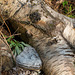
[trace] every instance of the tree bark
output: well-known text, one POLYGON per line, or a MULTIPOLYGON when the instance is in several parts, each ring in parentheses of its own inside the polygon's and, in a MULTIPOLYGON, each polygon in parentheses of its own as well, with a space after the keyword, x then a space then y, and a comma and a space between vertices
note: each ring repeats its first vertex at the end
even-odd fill
MULTIPOLYGON (((73 49, 70 49, 69 45, 66 43, 68 43, 64 38, 64 36, 67 35, 67 33, 64 31, 65 28, 66 27, 69 25, 72 29, 73 31, 74 21, 75 19, 72 19, 65 16, 56 12, 53 10, 42 0, 38 1, 40 0, 13 0, 9 1, 6 1, 4 4, 2 1, 1 10, 2 16, 3 16, 5 20, 9 18, 9 20, 11 23, 12 28, 15 30, 19 27, 18 31, 16 32, 20 32, 22 33, 20 37, 25 41, 27 38, 29 43, 30 44, 36 49, 40 56, 43 62, 43 69, 46 75, 75 75, 75 68, 73 63, 74 61, 74 56, 73 49), (5 3, 8 2, 8 4, 5 3), (65 32, 66 34, 65 35, 64 34, 65 32), (5 12, 7 11, 8 13, 5 12), (63 34, 63 30, 64 32, 63 34)), ((65 37, 66 39, 70 37, 65 37)))
POLYGON ((48 35, 42 32, 38 29, 31 25, 19 24, 20 23, 16 24, 18 23, 14 24, 13 22, 15 22, 11 20, 10 23, 11 21, 11 25, 14 30, 18 29, 16 28, 18 27, 22 28, 17 31, 18 32, 22 33, 23 36, 20 36, 22 40, 26 41, 25 37, 28 37, 26 38, 30 40, 28 40, 30 45, 31 45, 36 49, 40 56, 43 62, 43 69, 46 75, 51 75, 49 74, 54 75, 54 74, 57 75, 66 75, 66 74, 70 75, 74 75, 75 74, 74 70, 75 72, 75 68, 73 63, 74 61, 74 56, 73 49, 70 49, 70 48, 67 43, 59 33, 58 31, 57 31, 59 35, 54 36, 56 37, 48 36, 46 36, 48 35))

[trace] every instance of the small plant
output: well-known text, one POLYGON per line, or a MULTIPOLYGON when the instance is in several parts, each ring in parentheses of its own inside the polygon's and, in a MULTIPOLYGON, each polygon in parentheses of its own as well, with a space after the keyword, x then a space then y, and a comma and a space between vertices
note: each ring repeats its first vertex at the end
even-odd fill
POLYGON ((16 56, 20 54, 23 50, 25 46, 29 46, 30 45, 23 43, 25 42, 20 42, 14 39, 14 36, 7 38, 7 41, 11 48, 13 52, 14 56, 16 56))
POLYGON ((72 10, 72 5, 70 5, 69 10, 70 13, 72 10))
POLYGON ((62 3, 63 7, 64 14, 68 16, 68 17, 75 18, 75 15, 73 15, 72 10, 74 9, 72 4, 71 4, 66 0, 62 3))
POLYGON ((65 0, 62 4, 63 4, 63 7, 65 7, 65 5, 68 5, 68 1, 65 0))

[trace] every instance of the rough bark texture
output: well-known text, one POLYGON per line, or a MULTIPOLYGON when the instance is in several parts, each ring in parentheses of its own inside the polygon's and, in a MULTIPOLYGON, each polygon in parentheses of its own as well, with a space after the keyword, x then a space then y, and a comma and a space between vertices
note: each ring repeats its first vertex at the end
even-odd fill
POLYGON ((65 29, 63 34, 66 40, 75 48, 75 29, 74 29, 69 25, 67 25, 65 29))
MULTIPOLYGON (((2 14, 6 20, 6 18, 10 18, 11 18, 11 20, 9 19, 11 23, 11 25, 15 31, 19 26, 19 28, 18 32, 21 32, 22 33, 21 37, 25 42, 25 38, 28 38, 29 45, 30 44, 34 47, 35 47, 41 58, 43 62, 43 69, 46 75, 75 75, 75 68, 73 63, 74 61, 74 55, 72 50, 74 49, 70 49, 70 48, 67 44, 67 43, 63 38, 63 37, 64 36, 68 34, 64 31, 64 32, 63 36, 61 36, 60 33, 60 31, 62 32, 61 35, 62 34, 65 27, 67 27, 68 24, 72 29, 73 31, 74 21, 75 19, 72 19, 58 13, 53 10, 46 4, 45 4, 43 0, 13 0, 8 0, 10 1, 5 1, 9 3, 7 4, 5 3, 1 5, 2 10, 2 14), (7 10, 8 14, 8 15, 4 12, 7 10), (6 14, 8 16, 6 17, 5 14, 6 14), (38 14, 38 18, 37 16, 38 14)), ((70 37, 65 37, 66 39, 70 37)))
MULTIPOLYGON (((66 75, 66 74, 70 75, 74 75, 75 73, 74 71, 75 69, 73 62, 74 62, 74 55, 72 49, 69 49, 71 48, 67 45, 67 41, 66 43, 65 41, 60 35, 58 31, 57 35, 58 33, 59 35, 56 36, 56 39, 54 36, 53 38, 49 36, 48 36, 40 31, 41 30, 37 29, 34 27, 30 25, 16 24, 15 26, 11 24, 14 29, 16 30, 16 29, 19 25, 19 27, 24 29, 20 30, 22 29, 18 30, 18 32, 23 32, 23 30, 25 31, 26 29, 27 33, 27 37, 29 40, 29 44, 31 44, 34 48, 35 46, 35 48, 39 54, 43 62, 43 69, 46 75, 51 75, 49 74, 54 75, 66 75)), ((25 38, 24 37, 20 37, 24 40, 25 42, 25 38)), ((23 35, 26 33, 22 33, 23 35)), ((57 28, 58 30, 58 25, 57 28)), ((12 21, 11 22, 12 24, 12 21)))

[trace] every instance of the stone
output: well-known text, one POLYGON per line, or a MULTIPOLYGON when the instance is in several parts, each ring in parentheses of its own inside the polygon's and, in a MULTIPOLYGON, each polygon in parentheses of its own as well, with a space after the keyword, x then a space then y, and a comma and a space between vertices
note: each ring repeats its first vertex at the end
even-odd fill
POLYGON ((19 53, 21 54, 17 56, 16 59, 16 64, 21 67, 26 69, 33 70, 40 70, 42 66, 42 62, 38 54, 34 48, 30 46, 29 47, 25 47, 23 51, 24 52, 19 53))

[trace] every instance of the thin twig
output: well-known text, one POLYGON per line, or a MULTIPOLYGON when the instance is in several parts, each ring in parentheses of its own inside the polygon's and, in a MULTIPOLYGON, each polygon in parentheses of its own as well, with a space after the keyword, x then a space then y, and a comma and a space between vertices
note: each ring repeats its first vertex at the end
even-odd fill
POLYGON ((19 30, 19 26, 14 33, 12 34, 14 34, 19 30))
POLYGON ((21 33, 17 33, 19 34, 14 34, 6 37, 4 38, 8 38, 14 36, 21 35, 21 33))
POLYGON ((1 14, 0 15, 7 28, 11 36, 11 32, 8 26, 3 18, 1 14))
POLYGON ((0 38, 8 47, 12 56, 14 61, 15 61, 15 58, 11 49, 6 40, 6 39, 1 31, 0 30, 0 34, 2 35, 2 38, 0 38))
POLYGON ((1 30, 0 31, 4 30, 3 29, 4 22, 3 24, 2 22, 1 30))
POLYGON ((68 16, 71 12, 75 11, 75 9, 74 9, 67 14, 68 16))

